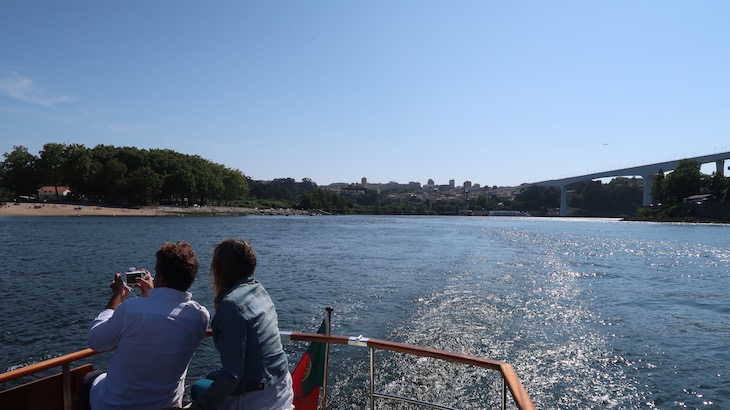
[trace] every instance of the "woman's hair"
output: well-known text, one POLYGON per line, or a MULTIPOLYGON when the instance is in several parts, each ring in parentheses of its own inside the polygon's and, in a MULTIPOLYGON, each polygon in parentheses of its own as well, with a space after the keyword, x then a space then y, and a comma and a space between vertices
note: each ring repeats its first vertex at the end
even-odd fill
POLYGON ((214 279, 214 291, 215 295, 214 304, 216 308, 218 304, 222 299, 226 292, 232 287, 241 279, 248 277, 253 276, 256 265, 256 256, 251 245, 242 239, 232 238, 225 240, 216 246, 211 257, 210 272, 214 279))
POLYGON ((161 274, 167 286, 174 289, 186 292, 193 282, 198 272, 199 263, 190 244, 179 240, 176 244, 166 243, 156 252, 156 261, 155 270, 161 274))

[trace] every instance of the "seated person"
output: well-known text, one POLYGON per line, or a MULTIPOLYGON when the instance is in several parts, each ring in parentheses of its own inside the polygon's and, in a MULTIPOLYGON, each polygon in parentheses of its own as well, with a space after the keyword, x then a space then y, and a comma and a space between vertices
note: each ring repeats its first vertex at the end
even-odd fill
POLYGON ((214 278, 215 305, 216 311, 212 324, 213 341, 220 355, 222 367, 214 380, 200 380, 193 385, 193 400, 192 409, 241 410, 246 409, 293 410, 292 378, 288 370, 287 356, 283 349, 279 332, 277 314, 272 300, 262 284, 255 279, 256 255, 250 244, 240 239, 227 239, 216 246, 211 259, 211 272, 214 278))
MULTIPOLYGON (((195 278, 200 265, 189 243, 179 242, 175 244, 166 243, 157 251, 154 283, 151 277, 135 279, 143 297, 126 299, 128 290, 118 273, 111 286, 113 293, 107 306, 92 323, 88 335, 88 346, 97 351, 104 351, 116 348, 110 360, 107 372, 84 382, 91 385, 87 403, 91 409, 159 409, 182 406, 184 383, 188 365, 199 343, 203 340, 210 317, 206 308, 191 300, 191 293, 187 292, 195 278)), ((79 402, 84 403, 86 398, 82 392, 79 402)))

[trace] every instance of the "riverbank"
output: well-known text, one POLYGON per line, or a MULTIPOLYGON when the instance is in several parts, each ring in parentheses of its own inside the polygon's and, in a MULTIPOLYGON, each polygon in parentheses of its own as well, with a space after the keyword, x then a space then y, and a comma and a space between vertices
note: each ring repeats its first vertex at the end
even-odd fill
POLYGON ((173 216, 196 215, 285 215, 283 216, 306 214, 306 212, 290 209, 278 209, 268 208, 264 209, 233 207, 206 206, 200 207, 180 207, 158 206, 127 208, 123 207, 94 206, 65 204, 31 203, 22 203, 16 204, 8 203, 0 206, 0 217, 5 216, 103 216, 113 217, 134 216, 173 216))
POLYGON ((647 207, 639 209, 636 217, 626 219, 633 221, 656 222, 673 222, 696 223, 721 223, 726 224, 730 223, 730 203, 725 202, 719 203, 712 203, 692 204, 677 204, 662 208, 655 208, 647 207))

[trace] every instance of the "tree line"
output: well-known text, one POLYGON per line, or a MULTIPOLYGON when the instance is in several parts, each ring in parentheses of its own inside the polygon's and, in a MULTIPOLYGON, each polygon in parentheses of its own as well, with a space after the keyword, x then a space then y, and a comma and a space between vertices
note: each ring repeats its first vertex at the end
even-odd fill
POLYGON ((728 189, 730 186, 730 180, 726 177, 715 172, 711 175, 701 174, 700 169, 701 163, 693 160, 682 160, 676 169, 667 175, 661 170, 655 177, 651 192, 654 203, 673 204, 677 204, 682 203, 685 198, 698 194, 710 194, 713 202, 724 202, 729 200, 728 189))
MULTIPOLYGON (((500 197, 486 190, 468 198, 457 195, 438 200, 404 191, 383 193, 367 189, 364 194, 348 196, 320 188, 308 177, 299 182, 291 178, 281 178, 270 181, 256 181, 246 177, 241 171, 213 163, 198 156, 181 154, 170 150, 107 146, 101 144, 91 149, 79 144, 45 144, 37 157, 22 146, 15 146, 0 165, 0 197, 33 196, 41 186, 68 186, 72 192, 70 200, 124 204, 172 204, 177 203, 307 209, 314 209, 343 214, 386 214, 431 215, 485 214, 493 210, 509 210, 526 211, 536 215, 555 214, 560 205, 560 189, 529 186, 513 197, 500 197)), ((635 178, 615 178, 606 184, 599 181, 584 181, 571 185, 568 204, 575 216, 635 216, 642 205, 644 180, 635 178)), ((652 194, 655 203, 672 204, 681 203, 685 197, 700 193, 710 193, 715 202, 728 201, 728 178, 714 174, 710 176, 700 173, 700 164, 694 161, 681 161, 677 169, 665 175, 661 170, 654 179, 652 194)))
MULTIPOLYGON (((116 147, 102 144, 89 149, 81 144, 46 143, 37 156, 31 153, 23 146, 15 146, 11 152, 4 154, 4 160, 0 165, 0 187, 3 197, 22 196, 35 196, 41 186, 68 186, 71 192, 71 199, 77 201, 138 204, 165 203, 176 203, 186 200, 190 203, 210 204, 227 204, 246 197, 249 189, 245 175, 240 171, 217 164, 195 155, 187 155, 164 149, 140 149, 132 147, 116 147)), ((60 192, 55 199, 60 200, 60 192)))

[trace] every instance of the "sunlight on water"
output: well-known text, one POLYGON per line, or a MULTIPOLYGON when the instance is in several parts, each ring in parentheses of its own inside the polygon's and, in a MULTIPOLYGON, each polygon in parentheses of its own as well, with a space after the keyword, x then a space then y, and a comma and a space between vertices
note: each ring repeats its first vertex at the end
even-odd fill
MULTIPOLYGON (((0 363, 5 370, 85 347, 86 327, 107 301, 110 273, 128 266, 153 266, 153 252, 165 240, 187 239, 201 258, 201 274, 192 289, 194 297, 213 312, 211 287, 206 268, 212 247, 224 237, 239 236, 250 239, 258 255, 257 275, 275 300, 281 329, 313 332, 322 320, 325 306, 335 307, 333 333, 387 339, 505 361, 512 365, 538 408, 730 408, 730 250, 727 243, 730 227, 681 224, 645 224, 596 219, 337 217, 230 218, 68 219, 11 219, 0 224, 0 266, 4 284, 0 291, 0 363)), ((434 360, 377 352, 375 363, 383 369, 375 379, 379 390, 468 409, 497 407, 501 382, 494 372, 449 365, 434 360)), ((329 409, 359 409, 366 406, 369 385, 367 349, 332 346, 329 409)), ((191 364, 189 376, 199 378, 217 365, 217 354, 211 340, 205 340, 191 364)), ((292 367, 307 346, 294 343, 286 347, 292 367)), ((109 355, 94 358, 95 366, 105 368, 109 355)), ((406 408, 378 401, 378 408, 406 408)))
MULTIPOLYGON (((661 348, 650 317, 635 317, 637 308, 663 291, 670 295, 676 288, 676 281, 691 277, 682 273, 685 269, 695 272, 705 266, 717 267, 727 259, 727 250, 706 247, 699 252, 693 244, 672 244, 627 238, 580 237, 569 234, 538 233, 508 228, 483 230, 484 244, 463 260, 443 290, 416 301, 417 319, 393 332, 393 336, 406 333, 405 342, 427 345, 511 362, 522 379, 538 408, 609 408, 660 407, 667 404, 666 395, 653 381, 658 379, 663 384, 678 374, 661 375, 668 353, 661 348), (661 265, 652 261, 661 261, 665 264, 637 282, 633 275, 642 274, 643 268, 661 265), (615 295, 613 289, 620 289, 625 294, 615 295)), ((702 296, 693 296, 699 291, 690 289, 686 293, 696 307, 702 296)), ((697 393, 696 405, 714 402, 697 393)), ((727 335, 729 328, 726 321, 716 329, 727 335)), ((720 276, 727 277, 727 265, 722 265, 720 276)), ((709 276, 704 273, 694 273, 697 280, 709 276)), ((658 302, 654 300, 648 304, 657 303, 667 309, 666 300, 658 302)), ((702 289, 703 294, 714 293, 709 289, 702 289)), ((669 345, 681 351, 682 346, 669 345)), ((718 306, 711 306, 716 315, 718 306)))

